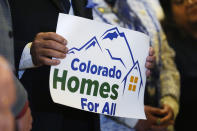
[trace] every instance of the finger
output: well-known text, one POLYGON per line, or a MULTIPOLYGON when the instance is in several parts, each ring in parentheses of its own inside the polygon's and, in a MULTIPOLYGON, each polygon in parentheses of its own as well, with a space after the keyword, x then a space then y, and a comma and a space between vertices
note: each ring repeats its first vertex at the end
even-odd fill
POLYGON ((145 109, 146 111, 151 113, 152 114, 161 114, 161 109, 159 108, 149 106, 145 106, 145 109))
POLYGON ((169 113, 171 118, 172 116, 171 120, 173 117, 173 113, 171 109, 168 105, 162 105, 162 107, 161 111, 163 115, 163 116, 167 116, 169 113))
POLYGON ((153 56, 155 53, 154 49, 152 48, 154 47, 150 47, 149 50, 149 56, 153 56))
POLYGON ((161 123, 168 123, 171 119, 172 121, 172 114, 170 113, 169 112, 166 116, 160 119, 161 123))
POLYGON ((152 69, 154 67, 154 63, 148 62, 147 63, 146 61, 145 66, 147 69, 152 69))
POLYGON ((153 62, 154 63, 156 59, 156 57, 154 56, 147 56, 146 61, 151 62, 153 62))
POLYGON ((42 47, 45 48, 51 49, 59 51, 63 53, 67 53, 68 52, 68 48, 64 45, 62 45, 62 44, 52 40, 44 40, 43 39, 42 44, 43 42, 42 47))
POLYGON ((159 128, 164 128, 174 124, 174 120, 171 120, 165 123, 161 123, 159 124, 157 123, 153 123, 151 127, 152 129, 152 127, 159 128))
POLYGON ((66 57, 66 54, 63 53, 52 49, 42 49, 40 50, 41 54, 40 52, 41 56, 51 57, 58 58, 62 58, 62 59, 66 57))
POLYGON ((172 113, 171 108, 169 106, 165 105, 162 105, 164 106, 160 109, 159 107, 160 111, 160 114, 158 115, 165 116, 169 113, 172 113))
POLYGON ((51 59, 47 57, 41 56, 40 59, 40 63, 44 64, 42 65, 47 65, 51 66, 52 65, 56 65, 60 64, 60 61, 55 59, 51 59))
POLYGON ((151 75, 151 71, 150 70, 146 70, 146 75, 147 77, 151 75))
POLYGON ((167 114, 168 113, 172 110, 170 110, 171 108, 167 105, 162 105, 162 109, 163 107, 162 111, 167 114))
POLYGON ((67 40, 63 37, 59 35, 54 32, 47 32, 45 33, 39 33, 39 35, 41 35, 37 37, 40 37, 41 36, 42 39, 47 40, 53 40, 62 44, 65 45, 67 44, 67 40))

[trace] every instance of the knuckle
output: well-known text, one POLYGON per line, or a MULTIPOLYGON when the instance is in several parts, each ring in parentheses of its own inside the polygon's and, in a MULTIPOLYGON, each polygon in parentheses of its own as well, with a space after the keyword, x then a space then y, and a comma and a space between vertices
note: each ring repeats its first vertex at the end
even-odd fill
POLYGON ((33 43, 34 46, 40 43, 40 40, 36 39, 35 39, 33 43))
POLYGON ((40 36, 44 34, 45 33, 41 32, 36 35, 39 36, 40 36))
POLYGON ((45 33, 41 32, 35 35, 37 36, 34 38, 38 38, 43 36, 44 34, 45 33))
POLYGON ((54 33, 53 32, 49 32, 46 34, 50 37, 53 37, 54 33))

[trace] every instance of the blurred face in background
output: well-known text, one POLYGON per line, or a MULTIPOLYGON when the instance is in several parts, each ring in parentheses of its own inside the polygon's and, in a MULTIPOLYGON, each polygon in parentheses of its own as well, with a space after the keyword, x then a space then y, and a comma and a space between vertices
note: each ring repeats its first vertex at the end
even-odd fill
POLYGON ((15 94, 15 89, 14 84, 13 77, 11 69, 10 69, 8 64, 5 59, 0 56, 0 131, 13 131, 14 129, 14 118, 11 112, 11 106, 12 106, 14 102, 16 97, 15 94))
POLYGON ((196 39, 197 39, 197 0, 171 0, 172 10, 172 14, 174 19, 176 23, 179 27, 184 29, 186 31, 196 39))

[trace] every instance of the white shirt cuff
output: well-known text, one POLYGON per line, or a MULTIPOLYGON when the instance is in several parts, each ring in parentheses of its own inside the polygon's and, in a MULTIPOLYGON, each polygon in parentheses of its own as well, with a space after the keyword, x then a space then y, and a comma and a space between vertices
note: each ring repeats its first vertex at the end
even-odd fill
POLYGON ((27 44, 24 49, 22 53, 22 54, 19 65, 19 70, 24 70, 29 68, 33 68, 36 67, 33 63, 32 58, 30 53, 30 49, 32 44, 32 42, 31 42, 27 44))

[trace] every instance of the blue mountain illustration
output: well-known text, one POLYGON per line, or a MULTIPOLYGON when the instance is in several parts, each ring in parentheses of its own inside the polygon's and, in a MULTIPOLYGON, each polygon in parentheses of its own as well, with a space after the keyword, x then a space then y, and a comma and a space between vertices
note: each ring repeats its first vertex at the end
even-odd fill
MULTIPOLYGON (((112 39, 117 39, 119 37, 123 38, 125 42, 122 44, 125 44, 127 46, 130 56, 132 60, 133 65, 135 61, 134 62, 134 58, 128 42, 126 37, 124 33, 125 32, 120 33, 117 27, 115 27, 113 28, 108 30, 101 36, 102 40, 109 39, 112 41, 114 40, 112 39)), ((114 56, 113 58, 116 58, 116 60, 120 58, 114 56)), ((111 54, 112 56, 114 55, 112 54, 111 54)), ((124 64, 125 63, 124 61, 123 61, 124 64)), ((126 65, 122 64, 124 65, 124 66, 126 65)))
POLYGON ((112 32, 114 33, 109 33, 102 39, 106 39, 109 38, 110 40, 114 40, 113 39, 118 37, 118 36, 117 32, 112 32))
MULTIPOLYGON (((140 68, 139 63, 138 61, 135 61, 131 50, 129 44, 125 35, 124 32, 122 32, 120 33, 117 27, 110 29, 105 32, 101 37, 104 39, 111 39, 109 40, 118 39, 116 38, 121 37, 125 39, 125 42, 127 46, 130 53, 131 58, 133 63, 133 65, 129 71, 124 78, 122 82, 124 83, 123 95, 126 87, 127 78, 130 73, 134 70, 138 70, 140 77, 141 81, 140 82, 140 87, 138 93, 138 97, 140 92, 142 85, 143 87, 143 82, 140 68)), ((125 65, 122 59, 117 57, 112 56, 111 52, 107 49, 108 52, 111 57, 111 59, 115 60, 119 60, 125 67, 125 65)))
POLYGON ((92 47, 96 47, 97 44, 101 51, 102 51, 101 47, 96 37, 95 36, 90 40, 86 43, 86 44, 79 48, 74 47, 69 50, 68 53, 69 54, 77 54, 75 53, 83 50, 87 50, 92 47))
MULTIPOLYGON (((135 61, 130 47, 126 37, 123 31, 120 33, 117 27, 110 29, 105 32, 99 39, 100 41, 98 42, 98 38, 97 40, 96 36, 92 37, 89 41, 82 46, 78 48, 76 47, 71 48, 68 52, 68 54, 76 54, 77 52, 84 51, 88 51, 88 49, 93 48, 99 48, 99 50, 103 53, 105 51, 106 51, 110 58, 114 61, 119 61, 126 69, 130 69, 126 75, 123 79, 122 82, 124 84, 123 95, 124 93, 127 80, 127 78, 132 71, 137 69, 140 75, 141 82, 140 83, 140 88, 138 94, 139 95, 140 90, 143 84, 140 68, 139 63, 138 61, 135 61), (125 56, 120 57, 120 56, 119 52, 115 52, 111 50, 113 49, 107 48, 105 48, 102 44, 98 43, 101 42, 108 39, 111 41, 115 40, 113 39, 118 39, 118 37, 120 37, 124 39, 124 42, 120 44, 125 44, 125 45, 128 50, 130 58, 131 58, 132 64, 127 67, 126 67, 124 59, 125 56)), ((110 46, 113 47, 113 46, 114 45, 110 46)), ((126 58, 127 60, 129 59, 127 58, 126 58)))
POLYGON ((117 60, 121 62, 125 68, 126 68, 126 67, 124 63, 121 58, 113 57, 110 51, 108 50, 110 49, 105 49, 109 52, 108 53, 110 56, 112 60, 117 60))

